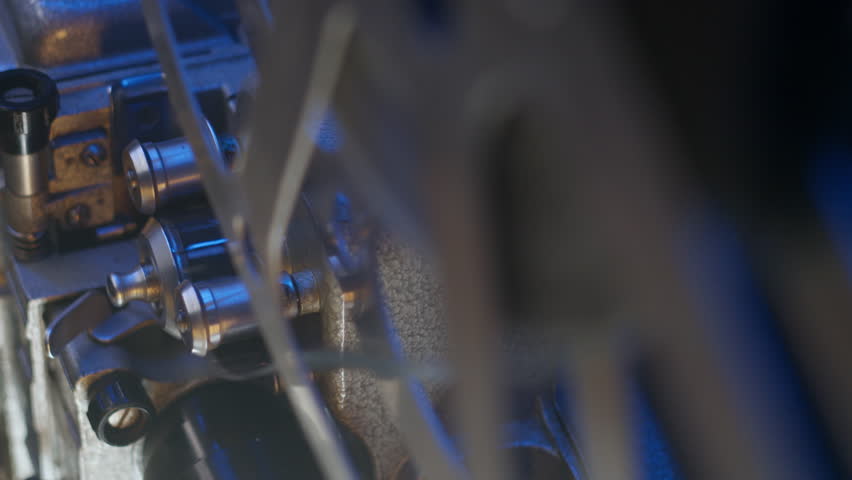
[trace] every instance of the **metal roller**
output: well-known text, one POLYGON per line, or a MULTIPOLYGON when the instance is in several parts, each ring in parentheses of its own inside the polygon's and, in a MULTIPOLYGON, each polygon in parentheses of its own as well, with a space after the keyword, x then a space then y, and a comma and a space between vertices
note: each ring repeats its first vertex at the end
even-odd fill
MULTIPOLYGON (((178 315, 177 326, 184 342, 194 354, 202 356, 226 343, 257 334, 258 326, 250 307, 249 294, 243 283, 236 277, 229 277, 200 282, 184 281, 177 290, 175 299, 178 315)), ((286 273, 280 277, 281 293, 282 319, 319 312, 320 304, 316 278, 312 272, 300 272, 292 275, 286 273)))
POLYGON ((181 338, 175 323, 176 312, 173 292, 183 280, 202 280, 235 274, 227 250, 227 241, 223 238, 217 221, 205 209, 194 213, 165 217, 150 218, 139 237, 139 265, 130 272, 109 274, 106 284, 107 293, 113 305, 121 307, 133 300, 140 300, 151 304, 159 314, 164 330, 175 337, 181 338))
MULTIPOLYGON (((142 143, 134 139, 125 149, 122 156, 122 163, 131 199, 136 209, 146 215, 152 215, 166 205, 180 199, 184 199, 203 193, 200 173, 197 167, 195 156, 186 138, 181 137, 160 142, 148 142, 142 143)), ((208 121, 206 125, 216 142, 225 153, 224 157, 230 162, 238 148, 236 141, 230 137, 218 138, 208 121)))

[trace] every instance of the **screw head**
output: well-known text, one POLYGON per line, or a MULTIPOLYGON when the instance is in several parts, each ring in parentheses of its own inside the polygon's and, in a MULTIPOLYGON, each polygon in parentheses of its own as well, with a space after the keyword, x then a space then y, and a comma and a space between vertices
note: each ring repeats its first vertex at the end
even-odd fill
POLYGON ((99 143, 90 143, 85 147, 81 153, 81 159, 87 166, 94 167, 103 163, 106 159, 106 149, 99 143))
POLYGON ((90 209, 87 204, 77 204, 66 211, 66 222, 70 227, 75 228, 84 227, 89 222, 91 214, 90 209))

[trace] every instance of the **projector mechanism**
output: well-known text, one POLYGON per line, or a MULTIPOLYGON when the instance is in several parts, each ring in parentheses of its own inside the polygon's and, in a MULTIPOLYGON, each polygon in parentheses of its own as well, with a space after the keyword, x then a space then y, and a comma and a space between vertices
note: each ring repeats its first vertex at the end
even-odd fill
MULTIPOLYGON (((234 249, 242 249, 241 261, 259 262, 261 257, 248 237, 238 246, 229 241, 207 198, 199 161, 179 125, 157 64, 117 64, 99 71, 96 60, 70 68, 11 68, 0 73, 0 138, 5 176, 6 259, 2 356, 6 430, 11 478, 321 478, 323 471, 287 389, 274 361, 274 342, 266 342, 248 287, 233 260, 234 249)), ((338 126, 331 114, 320 124, 315 156, 280 247, 281 265, 263 267, 278 271, 279 321, 291 331, 306 370, 351 469, 361 478, 414 479, 420 475, 400 424, 413 413, 450 426, 446 407, 454 392, 453 378, 439 373, 448 351, 443 289, 432 266, 415 246, 377 225, 332 165, 339 148, 338 126), (411 382, 396 383, 392 388, 407 389, 420 406, 400 408, 387 382, 409 366, 411 382)), ((243 44, 214 38, 202 40, 195 55, 184 58, 186 74, 226 169, 238 169, 247 139, 243 121, 255 98, 253 57, 243 44)), ((529 383, 505 425, 505 449, 521 468, 520 478, 571 478, 579 472, 564 412, 558 408, 552 383, 529 383)))

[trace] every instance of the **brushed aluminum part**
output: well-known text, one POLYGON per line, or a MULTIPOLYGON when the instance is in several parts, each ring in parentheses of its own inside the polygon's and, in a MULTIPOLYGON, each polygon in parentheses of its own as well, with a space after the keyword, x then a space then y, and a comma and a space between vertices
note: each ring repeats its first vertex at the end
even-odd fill
POLYGON ((0 152, 0 157, 4 170, 5 185, 8 190, 18 196, 30 196, 46 191, 48 186, 48 163, 50 159, 50 152, 43 150, 19 155, 0 152))
MULTIPOLYGON (((448 348, 443 294, 432 267, 417 250, 389 234, 382 234, 376 248, 382 299, 400 341, 401 352, 408 361, 428 363, 446 358, 448 348)), ((373 454, 378 478, 388 478, 411 453, 407 448, 400 426, 402 412, 384 398, 382 380, 370 371, 362 369, 340 369, 320 376, 331 412, 352 431, 360 436, 373 454)), ((324 307, 322 311, 324 343, 342 352, 375 351, 358 327, 358 306, 353 303, 352 293, 343 291, 336 276, 331 271, 323 276, 324 307)), ((428 409, 442 401, 447 386, 438 380, 423 382, 420 394, 428 409)))
MULTIPOLYGON (((122 155, 122 163, 131 200, 138 211, 146 215, 152 215, 160 208, 179 199, 185 199, 201 193, 203 190, 200 176, 191 147, 184 138, 176 138, 160 142, 149 142, 143 143, 133 140, 125 149, 122 155)), ((210 122, 205 121, 210 134, 218 144, 218 139, 210 122)))

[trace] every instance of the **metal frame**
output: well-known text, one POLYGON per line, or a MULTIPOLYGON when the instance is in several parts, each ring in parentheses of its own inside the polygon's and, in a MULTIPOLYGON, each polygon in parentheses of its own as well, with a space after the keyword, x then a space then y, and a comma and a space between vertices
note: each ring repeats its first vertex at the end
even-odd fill
MULTIPOLYGON (((282 242, 312 155, 312 117, 328 109, 336 90, 365 85, 385 91, 390 103, 407 97, 411 104, 393 105, 401 115, 419 113, 408 127, 419 181, 443 189, 427 191, 408 178, 391 188, 383 172, 391 157, 372 142, 383 123, 360 122, 357 99, 347 98, 344 125, 348 137, 341 169, 368 186, 360 189, 381 220, 399 223, 408 232, 430 232, 429 244, 444 262, 451 312, 451 338, 464 348, 453 355, 452 369, 461 388, 459 405, 467 472, 428 420, 406 378, 388 378, 385 399, 400 411, 400 426, 417 464, 428 478, 505 478, 507 470, 499 453, 499 421, 504 411, 498 370, 498 288, 493 284, 494 246, 483 232, 484 193, 474 163, 490 130, 525 103, 547 104, 548 118, 565 130, 547 141, 554 155, 573 160, 557 171, 566 175, 564 201, 568 207, 552 219, 555 228, 579 228, 617 294, 637 320, 588 322, 583 311, 546 320, 561 325, 566 344, 578 347, 570 363, 580 383, 585 432, 581 439, 590 473, 607 478, 634 478, 630 428, 624 406, 624 367, 615 339, 625 331, 637 330, 639 347, 654 350, 654 376, 677 440, 686 440, 688 469, 716 478, 777 478, 808 471, 806 462, 795 459, 778 460, 772 432, 750 421, 755 405, 742 405, 724 355, 730 331, 708 339, 704 330, 718 311, 708 308, 687 281, 671 234, 688 215, 680 202, 685 187, 675 169, 683 155, 623 42, 599 7, 562 2, 556 13, 530 17, 495 2, 459 2, 469 33, 458 53, 412 56, 414 40, 404 25, 384 20, 406 15, 395 2, 287 2, 287 12, 264 13, 258 2, 243 2, 241 10, 249 13, 261 81, 251 125, 252 136, 239 171, 228 172, 204 124, 186 81, 162 0, 143 1, 148 27, 168 82, 176 113, 195 153, 209 198, 231 246, 234 262, 249 291, 262 333, 312 446, 328 478, 355 478, 350 464, 307 373, 304 361, 285 323, 280 323, 276 292, 282 242), (355 36, 371 48, 368 66, 347 64, 355 36), (537 88, 560 93, 556 99, 522 90, 520 83, 530 80, 537 88), (259 265, 246 253, 250 243, 261 256, 259 265), (400 66, 394 77, 375 64, 400 66), (615 462, 600 452, 614 452, 615 462)), ((786 307, 798 313, 821 295, 794 297, 786 307)), ((730 305, 723 298, 715 307, 726 313, 730 305)), ((848 394, 850 381, 842 381, 839 391, 848 394)), ((385 354, 394 354, 390 337, 385 354)))
MULTIPOLYGON (((251 304, 284 385, 284 389, 295 408, 300 423, 325 475, 329 478, 352 479, 356 477, 334 426, 323 407, 318 394, 309 377, 287 323, 282 323, 277 268, 281 261, 280 249, 284 236, 284 229, 295 205, 298 192, 284 192, 284 204, 278 201, 276 210, 282 217, 271 223, 254 221, 247 212, 266 211, 259 203, 252 204, 236 175, 229 172, 213 139, 206 128, 198 105, 188 85, 163 0, 145 0, 142 6, 148 28, 169 86, 170 98, 177 112, 178 120, 194 152, 211 205, 221 224, 222 230, 228 240, 234 264, 251 297, 251 304), (259 267, 247 253, 251 237, 260 241, 255 247, 262 255, 263 262, 259 267)), ((308 158, 301 157, 301 167, 287 160, 288 173, 297 175, 287 180, 289 188, 301 186, 308 158)), ((272 161, 276 156, 270 151, 265 163, 269 166, 281 163, 272 161)), ((270 178, 282 178, 266 172, 270 178)), ((263 189, 256 186, 251 190, 258 191, 263 189)))

